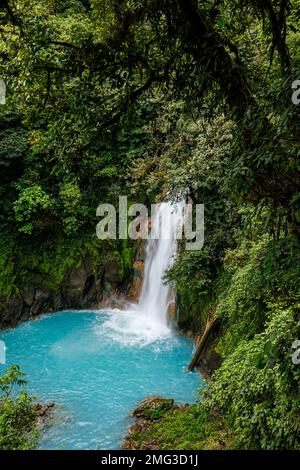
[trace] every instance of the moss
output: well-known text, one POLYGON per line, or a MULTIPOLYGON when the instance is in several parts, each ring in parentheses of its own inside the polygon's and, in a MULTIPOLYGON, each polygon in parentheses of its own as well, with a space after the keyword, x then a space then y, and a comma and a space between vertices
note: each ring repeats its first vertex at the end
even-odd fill
POLYGON ((148 420, 157 420, 161 418, 170 410, 171 410, 174 404, 174 400, 170 399, 166 399, 158 397, 150 397, 144 401, 137 407, 133 413, 134 416, 148 420))
POLYGON ((222 419, 218 416, 212 415, 200 404, 183 407, 174 407, 166 413, 161 419, 148 421, 142 428, 133 432, 131 436, 131 440, 135 445, 137 449, 149 449, 157 448, 161 450, 194 450, 217 449, 222 450, 232 448, 233 442, 233 437, 222 419))

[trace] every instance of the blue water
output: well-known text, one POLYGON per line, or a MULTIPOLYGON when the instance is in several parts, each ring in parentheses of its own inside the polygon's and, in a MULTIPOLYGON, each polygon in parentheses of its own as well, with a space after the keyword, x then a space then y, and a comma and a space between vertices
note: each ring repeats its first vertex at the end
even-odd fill
POLYGON ((42 449, 119 449, 123 438, 132 420, 129 416, 131 410, 139 401, 150 394, 171 397, 180 403, 195 401, 201 378, 198 373, 187 373, 186 368, 192 354, 193 344, 191 340, 174 334, 163 340, 159 340, 149 344, 129 344, 114 340, 112 336, 104 334, 103 324, 109 319, 110 312, 89 312, 63 312, 42 317, 37 320, 19 325, 18 327, 0 334, 0 339, 5 341, 7 349, 6 366, 1 366, 0 371, 12 364, 19 364, 22 370, 26 372, 28 382, 27 389, 41 402, 55 402, 56 407, 54 424, 46 428, 41 444, 42 449))

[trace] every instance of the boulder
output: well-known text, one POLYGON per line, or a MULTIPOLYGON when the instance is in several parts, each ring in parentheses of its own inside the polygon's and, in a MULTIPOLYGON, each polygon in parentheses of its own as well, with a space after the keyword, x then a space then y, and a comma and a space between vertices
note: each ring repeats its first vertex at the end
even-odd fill
POLYGON ((167 412, 173 408, 174 404, 174 400, 160 397, 156 396, 150 396, 141 402, 134 410, 132 414, 135 417, 145 419, 154 420, 162 418, 165 414, 167 412))
POLYGON ((30 310, 31 315, 34 316, 38 315, 44 312, 48 309, 49 306, 50 292, 44 289, 39 288, 35 290, 35 295, 33 304, 30 310))
POLYGON ((46 415, 52 410, 55 405, 52 401, 51 403, 47 403, 43 405, 37 403, 35 408, 35 412, 38 417, 42 417, 46 415))
POLYGON ((35 299, 35 291, 33 287, 31 286, 27 287, 25 287, 22 296, 23 296, 24 304, 28 307, 32 307, 33 304, 35 299))

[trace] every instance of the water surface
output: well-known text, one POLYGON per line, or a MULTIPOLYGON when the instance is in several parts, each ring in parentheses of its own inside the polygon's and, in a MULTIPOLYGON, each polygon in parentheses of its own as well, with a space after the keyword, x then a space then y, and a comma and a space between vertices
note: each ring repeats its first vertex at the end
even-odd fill
POLYGON ((41 443, 42 449, 119 449, 127 428, 131 423, 130 412, 135 405, 147 395, 156 394, 174 398, 178 403, 193 402, 201 380, 198 373, 187 373, 186 368, 192 354, 193 344, 189 339, 173 333, 150 342, 146 333, 144 342, 141 338, 134 342, 126 328, 116 328, 116 314, 120 320, 120 325, 126 324, 129 314, 131 325, 133 312, 104 311, 94 312, 85 312, 63 312, 42 317, 37 320, 20 325, 16 328, 0 334, 0 339, 5 341, 7 348, 7 365, 0 367, 0 371, 12 364, 19 364, 22 370, 27 371, 28 390, 35 395, 40 402, 55 402, 57 406, 55 424, 47 429, 41 443))

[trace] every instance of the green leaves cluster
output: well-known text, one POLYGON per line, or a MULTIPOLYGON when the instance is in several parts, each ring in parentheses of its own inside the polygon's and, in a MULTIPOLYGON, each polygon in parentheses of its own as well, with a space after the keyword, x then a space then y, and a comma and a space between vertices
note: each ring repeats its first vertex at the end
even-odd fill
POLYGON ((264 331, 255 335, 252 340, 242 338, 238 346, 225 360, 220 370, 216 372, 208 392, 208 397, 204 405, 217 409, 228 420, 228 424, 234 433, 237 447, 252 449, 300 449, 299 432, 299 400, 300 372, 299 367, 293 364, 291 360, 292 351, 291 346, 293 342, 299 335, 299 309, 286 307, 277 302, 268 305, 268 318, 264 331))
POLYGON ((23 386, 27 383, 23 378, 26 374, 22 372, 16 364, 7 369, 0 377, 0 389, 2 393, 0 396, 0 450, 31 450, 37 447, 40 433, 37 428, 37 417, 35 409, 36 406, 33 398, 23 391, 17 397, 11 397, 12 387, 19 386, 23 386))

